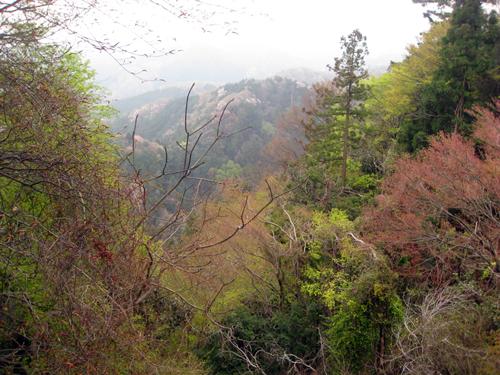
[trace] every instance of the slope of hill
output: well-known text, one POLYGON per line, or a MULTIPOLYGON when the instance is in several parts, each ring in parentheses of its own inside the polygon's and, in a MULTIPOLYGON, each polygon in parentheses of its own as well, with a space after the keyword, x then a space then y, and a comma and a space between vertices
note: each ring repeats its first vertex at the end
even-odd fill
MULTIPOLYGON (((219 168, 231 161, 243 168, 256 163, 260 149, 273 138, 275 130, 274 123, 282 111, 299 102, 308 89, 304 83, 280 77, 274 77, 263 80, 247 80, 222 86, 215 90, 198 95, 193 95, 189 98, 188 115, 188 129, 192 130, 196 129, 215 117, 218 122, 227 104, 227 109, 220 124, 225 135, 234 134, 220 144, 215 160, 208 159, 209 164, 215 168, 219 168)), ((163 99, 144 105, 113 121, 112 126, 115 132, 129 135, 118 140, 123 148, 128 146, 136 117, 138 122, 135 134, 150 142, 153 142, 171 149, 179 148, 175 142, 184 142, 184 121, 186 97, 163 99)), ((200 149, 214 137, 214 128, 207 127, 200 143, 200 149)))

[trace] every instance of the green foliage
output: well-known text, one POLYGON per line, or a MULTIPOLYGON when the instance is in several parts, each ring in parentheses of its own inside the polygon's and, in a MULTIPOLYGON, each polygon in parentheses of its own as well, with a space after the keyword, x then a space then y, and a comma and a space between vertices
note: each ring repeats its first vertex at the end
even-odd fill
POLYGON ((264 372, 268 374, 281 374, 290 371, 307 371, 308 366, 319 366, 319 357, 321 349, 319 331, 321 324, 322 306, 307 298, 295 300, 284 308, 279 310, 257 300, 247 300, 244 306, 227 315, 221 322, 224 327, 210 335, 206 344, 197 354, 206 361, 211 374, 224 374, 255 373, 264 372))
POLYGON ((371 96, 366 103, 367 110, 378 117, 383 121, 391 122, 408 116, 418 110, 421 105, 421 96, 422 88, 431 82, 435 71, 440 66, 440 59, 438 53, 441 46, 441 40, 446 34, 449 27, 449 21, 444 21, 437 23, 433 23, 429 31, 422 33, 418 44, 414 44, 407 47, 407 55, 402 62, 395 62, 391 63, 389 70, 378 78, 372 77, 367 83, 370 87, 371 96))
POLYGON ((425 85, 421 92, 421 112, 426 114, 403 124, 400 140, 410 152, 426 145, 428 136, 438 134, 441 130, 447 133, 456 132, 467 135, 471 135, 473 118, 469 112, 474 105, 487 105, 496 97, 500 95, 498 64, 500 60, 498 45, 500 41, 500 30, 496 13, 492 11, 488 17, 479 0, 456 1, 454 6, 449 28, 446 35, 442 40, 439 52, 439 65, 433 74, 432 80, 425 85))
MULTIPOLYGON (((334 304, 330 328, 327 332, 331 341, 333 355, 342 362, 348 362, 353 369, 359 371, 369 364, 378 365, 376 360, 383 357, 389 352, 391 336, 391 329, 402 317, 403 306, 395 292, 394 276, 388 268, 374 267, 361 273, 350 275, 345 279, 346 275, 336 276, 343 279, 337 282, 337 288, 331 293, 324 294, 329 302, 334 304)), ((364 266, 354 262, 353 268, 364 266)), ((343 264, 343 268, 349 268, 350 264, 343 264)))
POLYGON ((305 165, 302 161, 290 167, 287 171, 291 178, 290 188, 294 184, 302 184, 299 189, 295 190, 291 195, 290 200, 295 203, 308 206, 322 212, 328 212, 335 208, 346 212, 351 220, 356 219, 361 213, 363 206, 369 203, 373 198, 375 192, 380 183, 380 175, 377 173, 373 173, 368 161, 365 164, 360 161, 355 161, 363 158, 354 157, 347 160, 347 169, 349 173, 344 191, 338 170, 326 170, 323 166, 312 163, 305 165))
POLYGON ((354 224, 342 210, 334 209, 329 215, 319 214, 314 215, 315 231, 315 238, 332 237, 336 245, 329 254, 322 253, 324 261, 307 267, 303 272, 302 291, 321 300, 330 311, 326 333, 332 349, 331 356, 332 363, 337 363, 340 367, 346 365, 357 372, 361 371, 368 363, 378 368, 380 359, 385 357, 388 352, 391 335, 391 329, 401 317, 402 305, 395 291, 395 276, 374 251, 366 246, 358 246, 353 234, 354 224))
POLYGON ((209 171, 211 177, 218 181, 223 181, 227 179, 236 178, 242 174, 243 168, 239 164, 235 163, 230 159, 228 162, 219 169, 211 168, 209 171))
POLYGON ((265 142, 267 142, 271 140, 274 136, 276 131, 273 125, 270 123, 266 121, 262 122, 261 135, 265 142))
POLYGON ((449 25, 448 21, 433 23, 429 31, 422 33, 419 43, 407 47, 407 55, 402 62, 392 63, 388 72, 378 78, 372 77, 369 81, 371 95, 365 104, 370 115, 365 126, 366 140, 363 144, 363 148, 368 150, 365 160, 370 161, 369 167, 371 172, 387 175, 391 172, 391 164, 400 147, 410 148, 425 144, 425 129, 418 128, 414 120, 425 118, 426 113, 423 107, 423 91, 432 81, 435 72, 441 63, 438 53, 441 47, 441 40, 446 35, 449 25), (409 147, 409 129, 415 133, 422 132, 413 138, 415 143, 409 147))
POLYGON ((329 170, 341 165, 341 176, 344 189, 347 183, 347 169, 348 151, 358 142, 360 130, 353 125, 367 115, 362 102, 368 97, 368 87, 363 82, 368 76, 365 66, 364 56, 368 54, 366 39, 357 29, 347 37, 341 37, 342 58, 336 58, 334 67, 328 67, 338 75, 334 81, 334 87, 322 86, 317 87, 316 109, 311 112, 314 118, 307 127, 305 134, 309 141, 307 148, 310 163, 318 163, 325 164, 329 170))

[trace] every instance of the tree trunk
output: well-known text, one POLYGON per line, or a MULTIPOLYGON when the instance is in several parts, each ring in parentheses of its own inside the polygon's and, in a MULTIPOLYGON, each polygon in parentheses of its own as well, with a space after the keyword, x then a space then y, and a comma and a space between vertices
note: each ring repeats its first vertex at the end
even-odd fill
POLYGON ((346 185, 347 163, 348 141, 349 127, 350 105, 350 92, 351 88, 349 85, 348 91, 349 89, 348 96, 347 104, 346 109, 346 117, 344 133, 343 155, 342 170, 342 192, 346 191, 345 190, 346 185))

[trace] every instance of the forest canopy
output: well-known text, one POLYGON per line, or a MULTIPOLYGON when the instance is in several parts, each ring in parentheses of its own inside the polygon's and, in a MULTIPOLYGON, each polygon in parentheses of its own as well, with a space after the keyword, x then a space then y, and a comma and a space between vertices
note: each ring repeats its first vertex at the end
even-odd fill
MULTIPOLYGON (((45 38, 71 19, 51 13, 57 0, 0 2, 0 372, 8 374, 175 374, 497 374, 500 370, 500 80, 499 71, 500 32, 497 13, 478 0, 413 2, 442 5, 441 12, 428 13, 434 23, 408 51, 403 61, 392 63, 387 72, 377 77, 368 75, 365 61, 370 41, 357 29, 340 38, 341 55, 331 62, 335 78, 312 84, 281 77, 236 82, 196 95, 190 90, 183 98, 172 98, 116 119, 88 62, 70 46, 61 46, 45 38)), ((170 12, 183 8, 172 1, 170 12)))

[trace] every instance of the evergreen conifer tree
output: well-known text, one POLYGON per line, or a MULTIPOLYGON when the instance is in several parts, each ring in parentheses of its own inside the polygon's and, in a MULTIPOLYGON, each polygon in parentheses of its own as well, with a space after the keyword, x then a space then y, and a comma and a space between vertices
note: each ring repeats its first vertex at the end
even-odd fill
POLYGON ((492 12, 488 15, 481 6, 482 0, 457 0, 454 5, 448 33, 443 39, 441 48, 439 52, 440 64, 434 74, 433 80, 422 89, 423 116, 408 123, 403 128, 400 140, 405 143, 410 151, 425 145, 427 137, 440 132, 470 134, 470 128, 473 118, 467 112, 476 104, 484 106, 500 95, 500 77, 499 73, 500 51, 500 30, 496 13, 492 12))
POLYGON ((356 140, 357 134, 353 129, 353 121, 362 117, 367 113, 363 107, 363 101, 367 98, 368 87, 361 82, 368 77, 364 58, 368 53, 366 38, 359 30, 354 30, 349 36, 341 38, 341 47, 343 52, 341 58, 335 58, 334 66, 328 66, 330 70, 336 73, 333 88, 329 89, 324 85, 318 93, 315 118, 306 131, 306 136, 310 139, 309 151, 316 160, 332 167, 338 166, 340 160, 341 170, 342 186, 345 190, 347 178, 347 162, 350 145, 356 140))

